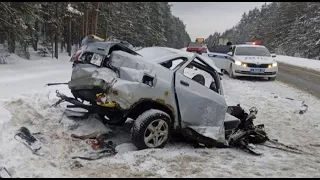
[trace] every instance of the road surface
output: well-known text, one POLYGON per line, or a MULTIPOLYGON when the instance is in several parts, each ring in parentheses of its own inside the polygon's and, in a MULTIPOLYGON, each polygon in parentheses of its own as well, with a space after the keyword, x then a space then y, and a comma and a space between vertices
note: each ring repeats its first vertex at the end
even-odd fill
POLYGON ((312 70, 305 68, 300 67, 279 62, 278 63, 279 71, 277 76, 277 80, 291 85, 296 87, 302 90, 304 90, 314 95, 319 98, 320 98, 320 72, 318 71, 312 70))

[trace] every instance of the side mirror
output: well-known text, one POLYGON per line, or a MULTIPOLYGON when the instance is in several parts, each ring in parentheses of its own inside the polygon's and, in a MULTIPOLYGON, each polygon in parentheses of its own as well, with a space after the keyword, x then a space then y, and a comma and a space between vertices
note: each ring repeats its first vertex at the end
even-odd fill
POLYGON ((232 56, 233 56, 233 53, 232 52, 228 52, 227 55, 232 56))
POLYGON ((271 56, 272 57, 274 57, 272 58, 276 57, 276 54, 272 53, 271 56))

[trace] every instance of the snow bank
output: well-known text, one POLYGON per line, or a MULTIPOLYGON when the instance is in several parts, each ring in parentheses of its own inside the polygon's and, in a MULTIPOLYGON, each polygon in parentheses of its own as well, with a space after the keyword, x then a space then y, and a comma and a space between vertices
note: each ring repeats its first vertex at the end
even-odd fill
POLYGON ((315 70, 320 71, 320 60, 308 59, 304 58, 300 58, 288 56, 277 55, 276 60, 276 61, 285 63, 293 65, 307 68, 315 70))
POLYGON ((13 54, 10 56, 12 59, 9 64, 0 65, 0 87, 1 91, 0 95, 0 99, 6 99, 9 97, 16 96, 30 92, 43 91, 47 83, 58 82, 68 82, 70 79, 72 65, 69 61, 70 57, 65 54, 60 54, 59 59, 52 59, 51 57, 47 57, 36 60, 27 60, 23 59, 16 55, 13 54))

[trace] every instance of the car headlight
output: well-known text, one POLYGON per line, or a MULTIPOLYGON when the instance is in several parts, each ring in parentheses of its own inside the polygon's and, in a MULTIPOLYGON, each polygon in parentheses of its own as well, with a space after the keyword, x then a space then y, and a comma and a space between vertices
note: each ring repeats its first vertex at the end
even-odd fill
POLYGON ((274 67, 276 67, 277 66, 277 62, 275 62, 271 65, 274 67))
POLYGON ((241 65, 243 63, 240 61, 235 61, 236 66, 237 65, 241 65))

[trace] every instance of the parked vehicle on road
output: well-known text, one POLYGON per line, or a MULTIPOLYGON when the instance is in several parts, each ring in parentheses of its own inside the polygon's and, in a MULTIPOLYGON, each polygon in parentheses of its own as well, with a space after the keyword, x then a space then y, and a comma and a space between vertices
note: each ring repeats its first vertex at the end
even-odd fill
POLYGON ((206 53, 207 51, 207 46, 204 44, 196 42, 190 42, 187 47, 186 51, 191 52, 197 53, 199 54, 206 53))
POLYGON ((277 56, 275 54, 271 54, 265 46, 249 44, 245 43, 247 44, 233 45, 231 51, 226 54, 220 54, 209 52, 208 56, 212 58, 215 64, 223 71, 228 73, 231 78, 235 78, 241 76, 262 77, 267 78, 270 80, 275 80, 277 75, 278 69, 277 62, 273 59, 277 56))

